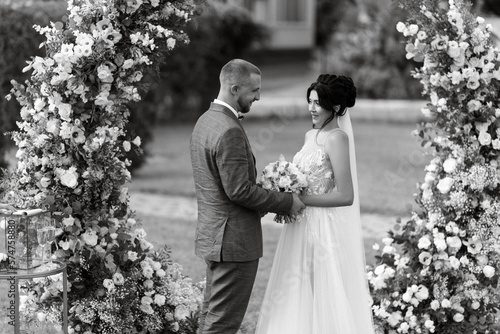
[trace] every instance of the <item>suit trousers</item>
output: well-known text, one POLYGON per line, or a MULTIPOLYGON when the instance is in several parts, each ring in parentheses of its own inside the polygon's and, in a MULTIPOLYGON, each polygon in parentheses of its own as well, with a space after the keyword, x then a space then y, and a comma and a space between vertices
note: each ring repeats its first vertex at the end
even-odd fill
POLYGON ((207 261, 206 284, 202 313, 199 319, 199 334, 234 334, 239 330, 247 308, 257 272, 259 259, 245 262, 223 262, 207 261))

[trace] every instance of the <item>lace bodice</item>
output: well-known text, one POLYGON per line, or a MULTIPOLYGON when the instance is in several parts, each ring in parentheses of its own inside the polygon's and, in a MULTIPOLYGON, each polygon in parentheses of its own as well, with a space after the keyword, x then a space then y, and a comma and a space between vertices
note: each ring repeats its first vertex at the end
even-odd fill
POLYGON ((321 132, 317 137, 315 132, 309 133, 303 146, 299 152, 293 157, 293 162, 299 166, 308 176, 309 185, 305 194, 312 195, 324 194, 331 191, 335 186, 335 180, 331 163, 329 158, 324 149, 325 136, 321 132))

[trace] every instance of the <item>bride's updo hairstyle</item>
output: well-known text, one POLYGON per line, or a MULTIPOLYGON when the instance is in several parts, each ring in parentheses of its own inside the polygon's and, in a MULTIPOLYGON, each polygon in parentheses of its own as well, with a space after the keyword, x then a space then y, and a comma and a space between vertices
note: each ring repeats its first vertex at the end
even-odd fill
POLYGON ((339 76, 331 74, 321 74, 314 83, 311 84, 307 91, 306 99, 309 100, 310 93, 313 89, 317 92, 319 101, 318 104, 324 109, 332 112, 332 115, 324 123, 321 128, 333 120, 335 115, 342 116, 346 113, 346 108, 354 107, 355 103, 357 90, 351 78, 344 76, 339 76), (340 109, 336 112, 334 107, 334 106, 340 105, 340 109))

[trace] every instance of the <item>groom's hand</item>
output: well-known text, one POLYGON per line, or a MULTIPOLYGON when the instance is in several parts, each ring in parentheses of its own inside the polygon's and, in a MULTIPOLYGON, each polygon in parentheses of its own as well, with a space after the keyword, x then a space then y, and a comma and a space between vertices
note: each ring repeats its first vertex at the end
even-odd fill
POLYGON ((296 214, 301 214, 302 212, 305 208, 306 207, 305 204, 301 201, 296 193, 293 193, 293 203, 291 209, 289 213, 290 214, 293 216, 298 215, 296 214))

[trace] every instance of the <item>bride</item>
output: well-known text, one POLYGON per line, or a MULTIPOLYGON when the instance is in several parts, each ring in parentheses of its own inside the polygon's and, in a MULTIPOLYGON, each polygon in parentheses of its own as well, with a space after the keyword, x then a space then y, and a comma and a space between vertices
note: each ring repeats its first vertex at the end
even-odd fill
POLYGON ((370 334, 374 333, 370 305, 371 300, 364 272, 365 263, 360 218, 354 143, 351 124, 347 108, 355 105, 356 89, 350 77, 322 74, 306 91, 314 128, 306 133, 304 145, 292 160, 310 175, 308 190, 299 197, 307 207, 293 223, 284 225, 277 248, 268 284, 260 312, 255 334, 370 334))

